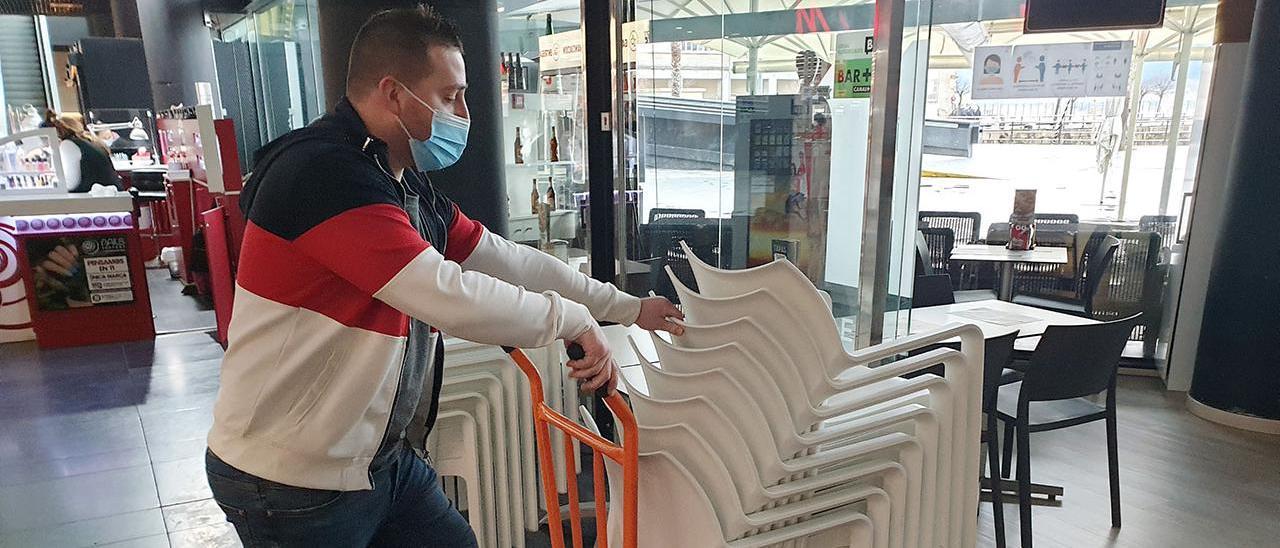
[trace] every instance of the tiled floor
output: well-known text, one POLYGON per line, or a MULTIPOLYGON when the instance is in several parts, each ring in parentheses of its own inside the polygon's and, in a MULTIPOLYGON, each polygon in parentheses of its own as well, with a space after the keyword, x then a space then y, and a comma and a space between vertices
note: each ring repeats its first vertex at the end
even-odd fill
MULTIPOLYGON (((216 547, 240 545, 207 491, 201 458, 218 382, 221 348, 205 333, 160 336, 152 342, 38 352, 32 344, 0 345, 0 548, 109 546, 124 547, 216 547)), ((1066 485, 1067 495, 1061 508, 1035 508, 1036 544, 1048 547, 1269 547, 1280 534, 1280 438, 1249 434, 1206 423, 1184 412, 1181 397, 1161 391, 1156 379, 1124 378, 1120 394, 1121 475, 1126 527, 1116 532, 1109 528, 1103 430, 1100 423, 1032 436, 1035 480, 1066 485)), ((992 546, 990 505, 982 504, 979 546, 992 546)), ((1011 547, 1017 545, 1016 504, 1006 506, 1011 547)), ((530 536, 531 546, 546 546, 545 535, 530 536)))
POLYGON ((211 302, 208 298, 188 296, 182 293, 183 287, 180 281, 171 278, 167 269, 161 268, 154 268, 147 271, 148 284, 150 289, 156 328, 158 332, 163 333, 212 328, 216 321, 211 302))
POLYGON ((212 547, 240 545, 218 507, 211 501, 203 470, 204 437, 210 424, 222 350, 205 332, 160 336, 156 341, 39 352, 32 344, 0 345, 0 546, 7 548, 105 546, 154 547, 212 547))

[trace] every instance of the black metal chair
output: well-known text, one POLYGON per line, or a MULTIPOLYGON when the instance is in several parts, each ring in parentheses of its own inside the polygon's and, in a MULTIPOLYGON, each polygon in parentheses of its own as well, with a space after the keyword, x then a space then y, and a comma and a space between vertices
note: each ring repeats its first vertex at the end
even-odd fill
POLYGON ((641 261, 650 265, 648 284, 655 293, 677 303, 678 297, 664 269, 670 265, 678 278, 690 288, 697 288, 688 259, 679 243, 684 240, 701 260, 713 265, 720 266, 720 231, 717 226, 702 219, 668 217, 642 226, 640 232, 645 239, 648 259, 641 261))
POLYGON ((1049 229, 1041 230, 1037 226, 1036 239, 1036 247, 1063 247, 1068 249, 1068 263, 1064 264, 1017 263, 1013 264, 1014 278, 1012 283, 1014 295, 1051 295, 1055 292, 1074 288, 1075 268, 1073 257, 1076 239, 1076 225, 1049 225, 1049 229))
POLYGON ((699 209, 667 208, 654 208, 649 211, 649 223, 664 219, 701 219, 706 218, 705 210, 699 209))
POLYGON ((1119 239, 1105 233, 1096 233, 1091 236, 1084 253, 1084 272, 1074 291, 1062 291, 1047 295, 1016 295, 1013 299, 1014 303, 1050 310, 1083 317, 1092 317, 1094 306, 1094 298, 1103 283, 1120 245, 1119 239))
POLYGON ((1120 242, 1105 285, 1098 290, 1091 315, 1098 320, 1111 320, 1126 317, 1141 312, 1144 318, 1130 336, 1130 341, 1143 341, 1143 356, 1154 356, 1155 345, 1158 328, 1162 317, 1165 276, 1165 269, 1161 267, 1162 240, 1158 233, 1142 231, 1124 231, 1112 233, 1120 242))
POLYGON ((950 228, 953 232, 955 245, 963 245, 978 242, 980 238, 981 214, 976 212, 919 211, 918 216, 919 226, 931 228, 950 228))
POLYGON ((999 387, 997 399, 997 417, 1005 426, 1002 475, 1009 478, 1014 449, 1017 454, 1017 477, 1020 513, 1020 530, 1023 548, 1032 547, 1031 504, 1031 474, 1029 437, 1031 433, 1055 430, 1102 420, 1106 422, 1112 527, 1121 527, 1121 515, 1119 489, 1116 402, 1116 379, 1120 359, 1128 337, 1140 317, 1135 316, 1105 323, 1077 326, 1049 326, 1041 337, 1021 382, 999 387), (1105 405, 1099 405, 1087 397, 1106 392, 1105 405))
POLYGON ((1145 215, 1140 218, 1138 226, 1139 231, 1146 232, 1153 232, 1160 235, 1163 243, 1166 247, 1170 247, 1177 242, 1177 227, 1178 217, 1171 215, 1145 215))
POLYGON ((987 451, 989 475, 988 483, 992 498, 996 547, 1002 548, 1006 547, 1002 490, 1000 476, 1002 470, 999 434, 997 426, 997 404, 1000 386, 1021 380, 1021 374, 1008 368, 1012 360, 1015 342, 1020 332, 1015 331, 1007 335, 986 339, 984 349, 984 362, 982 408, 986 421, 980 442, 987 444, 987 451))
POLYGON ((914 278, 913 293, 911 304, 912 308, 922 308, 956 303, 950 277, 944 274, 918 275, 914 278))
POLYGON ((929 227, 922 227, 918 230, 923 236, 927 244, 929 262, 934 274, 946 274, 954 276, 953 287, 958 280, 950 268, 950 257, 955 245, 955 237, 954 232, 951 228, 943 227, 939 228, 929 227))

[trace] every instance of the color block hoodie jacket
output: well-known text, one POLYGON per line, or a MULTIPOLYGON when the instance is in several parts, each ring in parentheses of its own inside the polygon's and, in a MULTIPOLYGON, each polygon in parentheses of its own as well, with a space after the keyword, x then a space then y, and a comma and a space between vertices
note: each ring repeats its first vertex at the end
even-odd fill
POLYGON ((423 175, 406 171, 402 181, 389 173, 386 144, 369 135, 355 108, 344 98, 334 112, 265 146, 239 200, 247 222, 237 275, 235 301, 208 447, 227 464, 264 479, 298 487, 335 490, 371 489, 371 474, 404 441, 421 451, 435 414, 442 373, 437 331, 481 343, 537 348, 582 335, 599 319, 631 325, 639 314, 639 300, 583 275, 543 252, 506 241, 467 217, 423 175))

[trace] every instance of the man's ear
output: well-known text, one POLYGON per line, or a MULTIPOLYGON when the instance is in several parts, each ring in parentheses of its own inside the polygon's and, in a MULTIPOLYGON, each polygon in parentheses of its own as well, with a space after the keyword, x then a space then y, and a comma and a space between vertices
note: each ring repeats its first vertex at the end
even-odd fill
POLYGON ((377 88, 375 92, 380 100, 384 103, 384 108, 398 116, 401 114, 401 102, 403 90, 398 81, 394 78, 388 75, 381 78, 377 84, 377 88))

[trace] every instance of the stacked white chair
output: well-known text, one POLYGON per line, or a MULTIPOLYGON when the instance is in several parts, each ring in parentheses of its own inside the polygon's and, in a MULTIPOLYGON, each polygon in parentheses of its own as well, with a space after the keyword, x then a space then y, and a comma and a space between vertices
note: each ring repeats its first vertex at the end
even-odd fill
POLYGON ((719 533, 694 542, 678 538, 679 529, 657 527, 665 545, 763 545, 782 540, 812 539, 839 526, 813 520, 827 515, 865 515, 851 522, 871 531, 867 545, 849 536, 840 545, 887 547, 972 547, 976 540, 978 441, 982 337, 974 326, 956 327, 848 353, 841 344, 827 301, 797 269, 785 260, 743 271, 721 271, 700 263, 689 253, 702 294, 692 292, 671 275, 686 314, 686 333, 669 343, 654 336, 660 367, 642 360, 643 383, 628 378, 629 391, 641 433, 641 543, 659 547, 652 525, 666 518, 689 524, 688 516, 704 516, 718 525, 719 533), (693 498, 679 501, 663 489, 647 499, 645 487, 657 477, 679 483, 677 491, 693 498), (954 338, 961 340, 961 350, 934 350, 882 364, 903 354, 954 338), (941 364, 946 376, 927 375, 900 378, 941 364))
MULTIPOLYGON (((439 476, 445 479, 446 492, 467 515, 481 548, 524 548, 525 533, 538 530, 542 500, 536 465, 536 449, 528 381, 500 348, 454 339, 446 339, 444 376, 436 425, 428 441, 428 448, 439 476), (450 478, 460 479, 464 487, 453 490, 450 478)), ((577 390, 564 374, 562 348, 556 346, 527 352, 541 370, 548 405, 564 414, 578 407, 577 390)), ((564 462, 563 445, 558 437, 553 444, 557 466, 564 462)), ((559 492, 564 493, 567 487, 561 481, 559 492)))

